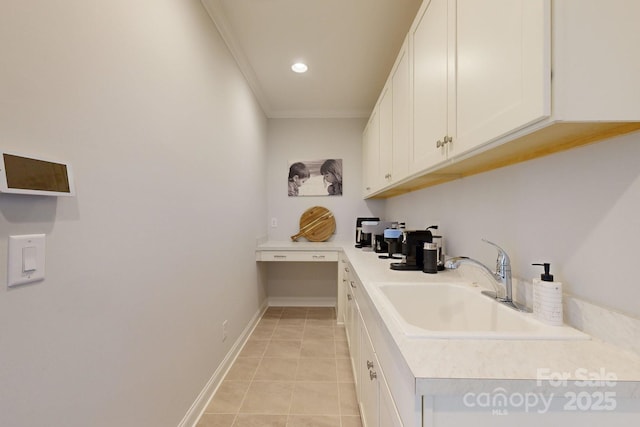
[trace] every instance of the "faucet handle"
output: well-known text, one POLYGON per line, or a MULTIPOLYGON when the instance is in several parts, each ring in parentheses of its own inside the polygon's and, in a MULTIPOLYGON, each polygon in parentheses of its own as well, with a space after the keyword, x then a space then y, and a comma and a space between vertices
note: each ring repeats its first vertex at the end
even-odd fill
POLYGON ((498 251, 498 258, 497 260, 498 268, 506 266, 510 266, 510 259, 506 252, 506 251, 496 244, 484 238, 480 239, 484 242, 489 244, 495 247, 498 251))

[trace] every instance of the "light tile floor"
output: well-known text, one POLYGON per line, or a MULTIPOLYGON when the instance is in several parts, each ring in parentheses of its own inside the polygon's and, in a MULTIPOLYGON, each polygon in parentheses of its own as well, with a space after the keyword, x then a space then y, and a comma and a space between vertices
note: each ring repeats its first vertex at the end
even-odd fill
POLYGON ((362 427, 355 392, 354 382, 344 328, 336 324, 335 309, 326 307, 269 307, 258 324, 197 424, 198 427, 362 427))

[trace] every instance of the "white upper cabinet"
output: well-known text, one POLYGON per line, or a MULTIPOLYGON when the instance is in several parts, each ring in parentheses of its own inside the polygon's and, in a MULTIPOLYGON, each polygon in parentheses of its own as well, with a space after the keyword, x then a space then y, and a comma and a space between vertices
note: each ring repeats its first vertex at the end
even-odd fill
POLYGON ((409 160, 410 122, 410 96, 409 57, 407 47, 407 41, 405 40, 392 71, 375 107, 363 136, 364 166, 364 173, 365 179, 364 192, 365 196, 385 188, 395 181, 407 176, 409 160))
POLYGON ((393 182, 399 181, 408 175, 409 161, 410 121, 410 75, 408 45, 406 38, 391 74, 392 98, 392 167, 389 178, 393 182))
POLYGON ((363 136, 363 157, 364 161, 363 170, 364 187, 363 191, 365 196, 375 192, 383 188, 389 184, 390 180, 392 164, 392 140, 393 136, 392 99, 392 88, 388 84, 383 90, 382 94, 371 115, 363 136))
POLYGON ((363 193, 365 197, 379 189, 378 180, 380 165, 380 125, 378 108, 376 107, 371 116, 363 134, 363 159, 364 163, 363 168, 363 193))
POLYGON ((635 131, 640 130, 640 56, 636 54, 640 41, 637 19, 640 14, 640 1, 607 0, 424 0, 407 36, 408 43, 399 54, 386 89, 391 91, 392 138, 378 139, 379 152, 388 153, 388 146, 392 147, 392 170, 390 178, 387 163, 378 173, 383 177, 366 197, 388 197, 635 131), (408 104, 403 82, 408 76, 408 104))
POLYGON ((449 154, 458 155, 550 115, 551 72, 550 67, 550 17, 549 0, 456 0, 456 101, 457 135, 452 144, 453 150, 449 154))
POLYGON ((410 173, 425 169, 446 159, 446 148, 442 143, 453 128, 450 124, 449 106, 452 100, 450 95, 454 89, 449 78, 450 70, 450 57, 452 47, 449 42, 451 38, 450 12, 450 0, 432 0, 424 3, 409 33, 409 46, 412 62, 411 108, 413 133, 410 145, 409 164, 410 173))
POLYGON ((547 117, 550 113, 550 19, 549 0, 431 0, 421 11, 410 31, 413 66, 413 141, 410 159, 412 172, 421 171, 529 124, 547 117))
POLYGON ((393 162, 393 86, 388 83, 383 90, 379 105, 380 127, 380 140, 379 151, 380 165, 377 182, 379 189, 385 186, 391 181, 393 162))

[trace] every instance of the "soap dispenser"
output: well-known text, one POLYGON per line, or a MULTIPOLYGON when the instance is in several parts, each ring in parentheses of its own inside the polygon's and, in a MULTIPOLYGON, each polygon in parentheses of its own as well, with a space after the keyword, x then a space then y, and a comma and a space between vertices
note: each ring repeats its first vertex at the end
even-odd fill
POLYGON ((538 278, 533 278, 533 309, 534 317, 543 322, 550 325, 559 326, 563 325, 562 287, 562 283, 554 281, 554 277, 550 272, 550 263, 537 263, 531 265, 542 266, 545 272, 538 278))

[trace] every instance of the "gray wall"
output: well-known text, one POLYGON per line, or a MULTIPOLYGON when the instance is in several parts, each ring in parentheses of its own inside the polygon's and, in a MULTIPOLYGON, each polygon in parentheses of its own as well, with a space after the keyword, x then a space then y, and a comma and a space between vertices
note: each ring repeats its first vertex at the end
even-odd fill
POLYGON ((362 196, 362 133, 366 123, 365 119, 270 119, 268 137, 269 144, 268 157, 268 218, 278 218, 278 228, 269 227, 269 238, 273 240, 290 240, 290 236, 298 233, 300 216, 308 208, 318 205, 328 208, 336 217, 336 232, 332 240, 355 239, 355 217, 371 215, 372 211, 382 214, 383 204, 379 201, 363 201, 362 196), (288 197, 287 193, 288 161, 328 159, 326 158, 343 158, 343 196, 288 197))
POLYGON ((389 199, 386 203, 386 218, 403 219, 413 228, 424 227, 434 222, 441 224, 449 255, 465 255, 481 260, 490 266, 494 266, 496 250, 480 241, 484 237, 502 246, 512 258, 514 276, 529 281, 542 271, 530 264, 536 262, 550 262, 555 279, 564 283, 564 291, 582 299, 640 318, 640 281, 636 269, 640 231, 640 133, 635 133, 588 146, 500 169, 389 199))
MULTIPOLYGON (((317 205, 327 207, 334 214, 336 221, 336 234, 329 240, 342 240, 353 241, 355 236, 355 219, 359 216, 383 215, 384 203, 380 201, 363 201, 362 196, 362 133, 365 123, 365 119, 270 119, 268 129, 268 172, 267 176, 268 192, 268 236, 270 240, 290 241, 290 237, 298 232, 300 216, 306 209, 317 205), (343 196, 288 197, 287 192, 288 165, 290 161, 327 159, 338 158, 343 159, 343 196), (277 218, 278 227, 271 227, 271 218, 277 218)), ((311 304, 326 305, 336 298, 336 263, 325 263, 286 265, 291 263, 267 263, 267 287, 270 301, 275 304, 311 304)))
POLYGON ((0 336, 0 426, 177 426, 233 344, 265 300, 263 277, 255 265, 255 238, 266 235, 266 120, 243 77, 199 1, 155 0, 94 2, 66 0, 29 2, 6 0, 0 8, 0 148, 22 153, 70 161, 76 173, 77 197, 67 199, 0 194, 0 336), (44 232, 47 236, 46 280, 36 284, 6 289, 7 236, 44 232), (223 344, 221 322, 229 320, 229 337, 223 344))

